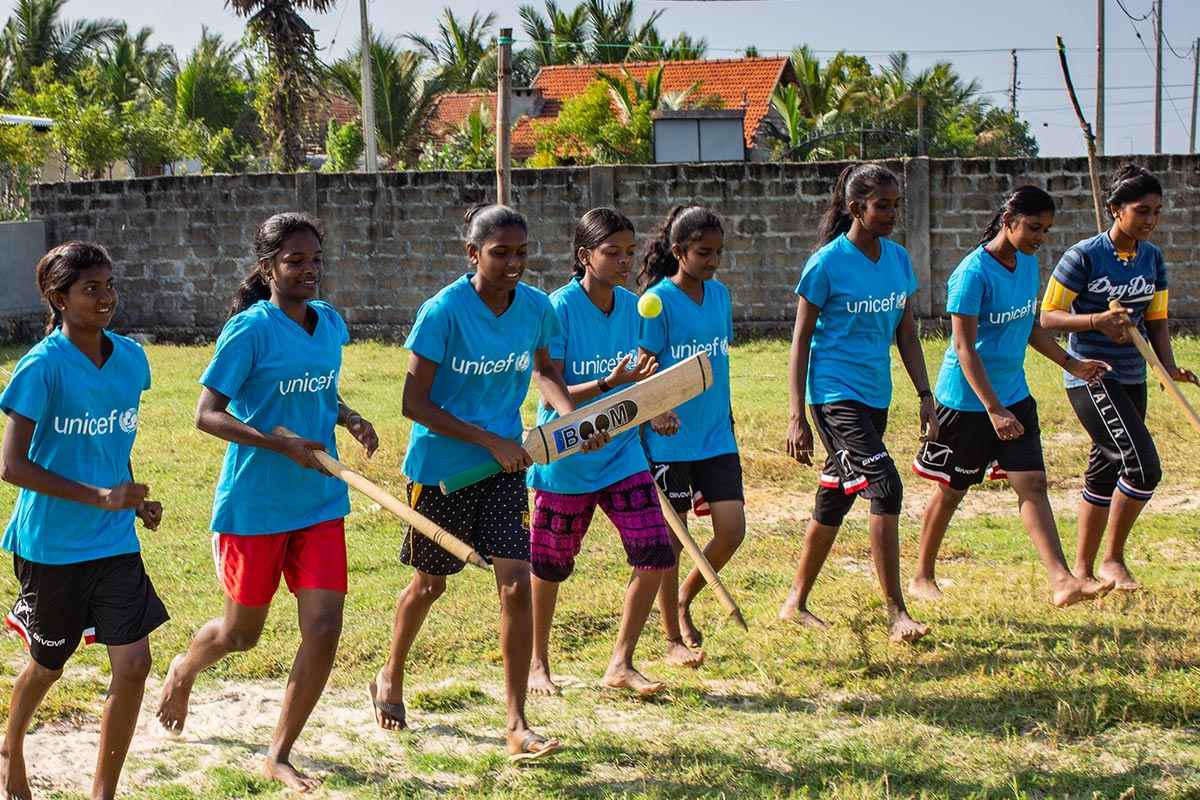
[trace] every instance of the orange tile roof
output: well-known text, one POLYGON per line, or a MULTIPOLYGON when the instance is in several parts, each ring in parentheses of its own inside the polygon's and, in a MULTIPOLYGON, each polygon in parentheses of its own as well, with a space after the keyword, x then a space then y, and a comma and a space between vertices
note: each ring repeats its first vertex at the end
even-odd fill
POLYGON ((744 132, 747 147, 753 147, 759 124, 769 109, 770 98, 776 86, 791 71, 788 58, 768 58, 653 62, 629 62, 621 64, 548 66, 540 69, 533 83, 548 98, 563 99, 580 94, 595 80, 597 70, 619 77, 623 68, 639 82, 660 65, 664 66, 662 86, 664 92, 682 91, 699 81, 698 97, 714 95, 721 99, 723 109, 745 109, 744 132))
MULTIPOLYGON (((551 66, 540 68, 532 87, 541 91, 544 103, 536 119, 549 120, 557 118, 563 101, 581 93, 595 80, 598 70, 620 77, 623 67, 634 79, 643 80, 649 72, 663 64, 663 91, 681 91, 699 82, 698 97, 716 95, 726 109, 745 109, 744 132, 747 147, 754 147, 759 125, 770 109, 770 98, 779 82, 794 81, 789 59, 773 58, 706 60, 551 66)), ((489 113, 494 113, 496 96, 493 91, 439 95, 429 126, 430 134, 442 139, 481 103, 486 103, 489 113)), ((530 117, 522 117, 515 123, 512 136, 513 156, 524 159, 533 153, 533 131, 530 117)))

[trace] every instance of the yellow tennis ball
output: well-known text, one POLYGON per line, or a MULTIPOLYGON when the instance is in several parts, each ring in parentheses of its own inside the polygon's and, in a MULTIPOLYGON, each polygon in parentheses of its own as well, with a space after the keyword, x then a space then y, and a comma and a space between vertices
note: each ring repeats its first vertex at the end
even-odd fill
POLYGON ((638 311, 641 316, 648 319, 657 317, 662 312, 663 306, 661 298, 655 293, 650 292, 642 295, 637 304, 638 311))

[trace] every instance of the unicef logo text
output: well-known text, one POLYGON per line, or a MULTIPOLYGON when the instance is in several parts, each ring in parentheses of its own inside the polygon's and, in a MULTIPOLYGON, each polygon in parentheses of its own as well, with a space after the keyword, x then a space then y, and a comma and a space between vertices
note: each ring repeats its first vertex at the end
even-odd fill
POLYGON ((520 353, 510 352, 506 357, 494 359, 483 358, 475 359, 464 359, 453 355, 449 366, 454 372, 467 376, 479 375, 484 376, 506 373, 514 369, 519 372, 529 371, 531 364, 531 355, 528 350, 520 353))
POLYGON ((119 430, 127 434, 133 433, 137 430, 139 413, 135 406, 122 411, 114 409, 106 415, 96 416, 86 413, 80 417, 61 417, 56 415, 52 421, 55 432, 61 435, 103 436, 115 433, 119 430))

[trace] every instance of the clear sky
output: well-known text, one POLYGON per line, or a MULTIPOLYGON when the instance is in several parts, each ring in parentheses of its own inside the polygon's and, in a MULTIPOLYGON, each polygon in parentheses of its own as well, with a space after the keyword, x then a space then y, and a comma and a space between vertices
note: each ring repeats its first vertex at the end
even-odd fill
MULTIPOLYGON (((1045 155, 1082 155, 1082 139, 1063 90, 1054 45, 1055 34, 1063 34, 1069 48, 1072 72, 1088 117, 1095 121, 1096 0, 771 0, 637 0, 641 15, 663 9, 659 29, 669 37, 682 30, 709 40, 709 58, 733 57, 752 44, 765 56, 805 42, 823 54, 843 48, 881 63, 892 50, 908 50, 915 68, 949 59, 963 76, 977 78, 993 103, 1006 105, 1011 66, 1010 48, 1018 48, 1018 110, 1029 121, 1045 155)), ((1136 23, 1149 54, 1143 50, 1131 23, 1115 0, 1107 0, 1107 153, 1152 153, 1153 129, 1154 37, 1150 20, 1136 23)), ((126 20, 132 27, 151 26, 159 39, 186 53, 198 38, 201 24, 234 38, 242 33, 243 21, 226 9, 222 0, 147 2, 143 0, 69 0, 64 16, 109 16, 126 20)), ((477 10, 496 12, 499 24, 514 27, 520 47, 521 30, 517 10, 522 0, 368 0, 373 28, 391 36, 409 32, 432 33, 442 5, 466 16, 477 10)), ((1167 152, 1187 152, 1193 59, 1180 59, 1164 48, 1163 148, 1167 152)), ((358 0, 340 0, 332 13, 308 16, 325 54, 333 58, 358 40, 358 0)), ((1186 55, 1200 32, 1200 0, 1164 0, 1165 33, 1180 55, 1186 55)), ((1135 17, 1149 12, 1151 0, 1123 0, 1135 17)), ((16 0, 0 0, 6 17, 16 0)), ((571 6, 575 0, 560 0, 560 6, 571 6)))

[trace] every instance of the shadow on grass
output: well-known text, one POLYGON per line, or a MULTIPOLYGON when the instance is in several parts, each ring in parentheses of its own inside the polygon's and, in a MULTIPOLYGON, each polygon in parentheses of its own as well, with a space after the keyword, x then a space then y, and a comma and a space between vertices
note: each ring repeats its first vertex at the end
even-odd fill
POLYGON ((1071 770, 1019 770, 1005 777, 1003 784, 988 784, 963 780, 950 768, 907 765, 901 753, 885 759, 865 756, 861 745, 849 745, 843 753, 824 753, 818 758, 776 769, 757 763, 745 755, 673 746, 668 752, 630 751, 615 743, 586 746, 563 756, 576 755, 576 760, 541 764, 537 773, 526 774, 529 781, 555 797, 647 796, 652 797, 711 797, 718 791, 725 796, 756 796, 775 797, 808 792, 804 796, 819 797, 848 784, 868 784, 879 788, 888 796, 907 796, 965 798, 1052 796, 1116 797, 1132 787, 1140 795, 1143 789, 1151 793, 1163 774, 1161 765, 1146 764, 1115 774, 1096 774, 1071 770), (597 762, 638 770, 649 777, 626 780, 599 780, 586 777, 597 762))

